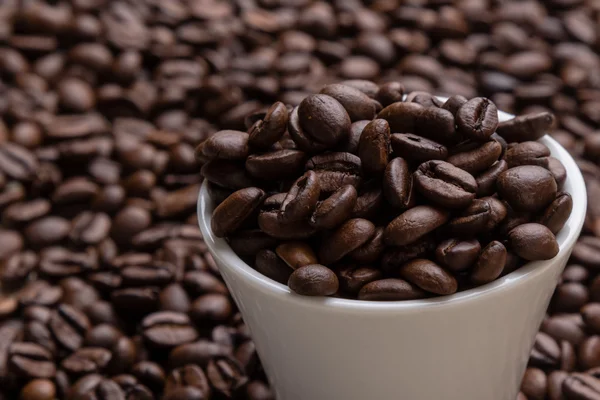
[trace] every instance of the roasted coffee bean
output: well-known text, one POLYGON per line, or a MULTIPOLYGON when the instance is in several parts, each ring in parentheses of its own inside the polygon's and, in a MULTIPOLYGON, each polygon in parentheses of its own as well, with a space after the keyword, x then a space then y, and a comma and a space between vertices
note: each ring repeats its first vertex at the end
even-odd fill
POLYGON ((388 122, 382 119, 375 119, 365 126, 361 135, 358 146, 358 154, 360 158, 363 171, 368 174, 374 175, 378 175, 382 173, 388 164, 388 157, 391 151, 390 144, 390 130, 388 122))
POLYGON ((566 192, 559 192, 554 200, 543 212, 539 217, 538 222, 548 227, 555 236, 562 228, 568 219, 572 210, 573 204, 572 198, 570 194, 566 192))
POLYGON ((447 158, 447 162, 472 174, 478 174, 494 165, 500 156, 502 151, 502 147, 497 141, 493 140, 494 141, 489 141, 471 150, 467 150, 454 153, 447 158))
POLYGON ((81 347, 86 332, 90 326, 90 322, 84 313, 66 304, 60 304, 49 321, 49 328, 59 345, 70 351, 74 351, 81 347))
POLYGON ((400 279, 389 278, 372 281, 363 286, 358 295, 359 300, 389 301, 408 300, 419 299, 425 297, 426 293, 418 287, 404 280, 400 279))
POLYGON ((495 162, 491 167, 475 177, 477 184, 477 196, 480 197, 486 196, 490 196, 495 193, 496 187, 496 182, 498 178, 502 173, 508 169, 508 166, 505 160, 500 160, 495 162))
POLYGON ((217 237, 223 237, 237 230, 240 225, 258 209, 264 199, 265 194, 263 190, 253 187, 239 190, 231 195, 215 208, 211 222, 211 227, 217 237))
POLYGON ((408 133, 394 133, 391 137, 391 144, 395 155, 402 157, 412 162, 421 163, 431 160, 445 160, 448 155, 448 149, 443 145, 423 137, 408 133))
POLYGON ((7 290, 15 289, 22 285, 26 280, 31 272, 37 268, 38 264, 38 256, 34 253, 30 251, 23 252, 14 254, 4 261, 2 268, 0 271, 0 282, 3 288, 7 290))
POLYGON ((554 177, 556 181, 558 189, 562 189, 567 178, 567 173, 565 168, 563 164, 557 159, 553 157, 548 157, 548 168, 554 177))
POLYGON ((391 104, 402 101, 404 93, 404 86, 399 82, 388 82, 380 85, 375 96, 376 100, 384 107, 386 107, 391 104))
POLYGON ((507 121, 499 123, 497 129, 497 133, 501 136, 508 142, 517 142, 532 141, 541 138, 554 123, 554 116, 546 111, 541 113, 519 116, 507 121))
POLYGON ((31 223, 24 229, 25 236, 30 245, 36 248, 39 248, 59 243, 68 236, 70 228, 69 220, 56 216, 46 216, 31 223))
POLYGON ((77 350, 61 362, 61 367, 68 373, 76 376, 80 376, 85 374, 101 372, 110 362, 112 356, 110 351, 102 348, 90 347, 85 347, 77 350))
POLYGON ((433 262, 425 259, 415 259, 403 265, 399 271, 400 277, 426 291, 441 295, 453 294, 457 289, 457 283, 456 279, 442 268, 433 262))
POLYGON ((547 383, 547 377, 545 373, 541 370, 536 368, 528 368, 525 372, 521 385, 521 390, 528 398, 541 400, 546 397, 547 383))
POLYGON ((550 150, 543 144, 538 142, 528 141, 515 144, 506 151, 505 158, 509 168, 512 168, 521 165, 537 165, 548 169, 549 163, 548 157, 550 154, 550 150))
POLYGON ((294 270, 306 265, 315 264, 318 262, 316 254, 308 244, 304 242, 285 242, 276 247, 276 255, 287 264, 290 268, 294 270))
POLYGON ((5 209, 2 214, 2 219, 5 224, 10 225, 17 225, 27 223, 46 215, 50 212, 52 206, 50 202, 44 199, 36 199, 31 201, 12 204, 5 209))
POLYGON ((29 283, 19 291, 18 296, 19 302, 22 307, 25 307, 33 305, 46 306, 52 306, 59 302, 63 294, 63 290, 57 286, 51 286, 48 282, 41 280, 37 280, 29 283))
POLYGON ((198 390, 203 398, 209 398, 211 394, 211 388, 208 380, 202 369, 195 365, 188 365, 178 368, 172 371, 167 378, 164 389, 168 396, 172 396, 175 391, 180 390, 184 387, 188 388, 192 387, 198 390))
POLYGON ((339 102, 346 110, 351 120, 351 121, 366 120, 370 120, 374 118, 376 111, 375 104, 371 98, 359 90, 351 86, 340 84, 333 84, 324 86, 320 93, 330 96, 339 102))
POLYGON ((214 389, 223 396, 231 398, 233 396, 242 388, 247 384, 248 380, 244 373, 242 368, 236 360, 230 357, 216 357, 207 365, 207 376, 209 381, 214 389))
POLYGON ((530 356, 530 360, 533 365, 541 368, 552 367, 556 367, 559 363, 561 355, 561 349, 556 341, 548 335, 542 332, 538 332, 536 335, 534 344, 530 356))
POLYGON ((340 188, 348 184, 353 186, 358 187, 361 182, 361 159, 353 154, 333 152, 319 155, 312 157, 306 164, 306 169, 314 171, 317 175, 319 184, 322 192, 329 193, 334 192, 340 188))
POLYGON ((16 375, 30 379, 46 379, 53 378, 56 373, 56 366, 52 361, 52 354, 42 347, 33 343, 15 342, 8 347, 8 370, 16 375))
POLYGON ((245 132, 229 130, 224 130, 216 133, 206 140, 201 147, 201 155, 211 160, 215 159, 232 160, 242 160, 246 158, 248 154, 248 141, 249 135, 245 132))
POLYGON ((581 236, 578 241, 575 245, 573 251, 572 256, 574 260, 586 266, 595 268, 600 266, 600 254, 597 252, 600 247, 600 241, 597 237, 591 236, 581 236))
POLYGON ((474 266, 471 276, 471 281, 478 285, 488 283, 496 279, 502 272, 505 266, 507 251, 503 244, 497 241, 492 241, 484 248, 482 250, 474 266))
POLYGON ((430 206, 416 206, 406 211, 394 219, 386 228, 384 234, 385 241, 388 245, 397 246, 403 246, 414 242, 443 225, 447 222, 449 216, 447 212, 430 206))
POLYGON ((197 324, 204 323, 217 323, 227 321, 231 316, 233 312, 233 307, 231 301, 224 295, 213 293, 198 297, 192 304, 189 315, 197 324))
POLYGON ((170 348, 187 343, 193 342, 198 337, 198 333, 191 323, 187 315, 169 311, 162 311, 148 315, 143 319, 141 324, 143 331, 142 335, 147 343, 156 348, 170 348))
POLYGON ((481 247, 480 243, 475 239, 468 240, 452 239, 447 239, 438 245, 435 253, 437 261, 443 266, 454 272, 458 272, 466 270, 473 265, 478 258, 481 247))
POLYGON ((502 173, 498 178, 497 185, 500 196, 508 202, 512 208, 518 211, 539 211, 550 204, 556 196, 557 188, 556 182, 548 170, 538 166, 525 165, 512 168, 502 173))
POLYGON ((20 393, 20 398, 26 400, 52 400, 56 398, 56 389, 55 385, 51 380, 45 379, 34 379, 24 386, 20 393))
POLYGON ((508 237, 509 243, 511 250, 521 257, 530 261, 551 259, 558 254, 559 248, 555 238, 551 231, 543 225, 535 223, 529 223, 518 226, 509 232, 508 237))
POLYGON ((370 267, 364 267, 344 266, 337 271, 340 288, 343 291, 347 293, 356 295, 362 287, 371 282, 382 278, 382 273, 380 270, 370 267))
POLYGON ((469 205, 475 197, 475 193, 477 189, 477 184, 472 175, 444 161, 435 160, 422 163, 414 174, 414 181, 418 192, 431 201, 443 207, 454 208, 463 208, 469 205))
POLYGON ((257 155, 253 154, 247 158, 245 166, 249 174, 253 177, 264 180, 270 180, 287 179, 295 176, 302 171, 306 161, 307 156, 303 151, 287 149, 283 149, 257 155))
POLYGON ((594 399, 600 397, 600 380, 592 376, 580 373, 574 373, 567 377, 563 382, 562 386, 563 394, 569 399, 594 399))
POLYGON ((277 256, 277 255, 274 251, 264 249, 266 250, 260 250, 256 255, 254 267, 257 271, 270 278, 282 284, 286 284, 293 270, 277 256))
POLYGON ((298 119, 303 132, 316 142, 321 143, 327 146, 333 146, 348 135, 350 127, 351 121, 348 113, 340 103, 332 97, 322 94, 307 96, 300 104, 298 108, 298 119))
POLYGON ((70 240, 76 243, 90 245, 97 244, 106 238, 110 232, 111 222, 109 216, 103 213, 83 212, 73 219, 71 228, 69 235, 70 240))
POLYGON ((282 137, 286 130, 289 118, 289 114, 287 109, 284 104, 280 102, 275 102, 269 109, 262 120, 258 121, 250 128, 249 135, 248 144, 253 147, 260 148, 267 148, 276 142, 282 137))
POLYGON ((337 292, 339 287, 339 282, 337 277, 333 271, 323 265, 317 264, 312 264, 301 267, 295 270, 289 277, 288 285, 292 291, 301 295, 314 296, 324 296, 331 295, 337 292))
POLYGON ((283 200, 279 211, 278 218, 285 223, 293 222, 308 219, 313 212, 317 204, 321 192, 321 188, 319 176, 314 171, 309 170, 294 182, 291 188, 283 200))
POLYGON ((346 138, 341 141, 337 148, 337 151, 344 152, 348 152, 353 154, 357 154, 360 138, 365 127, 367 125, 372 121, 368 120, 360 120, 351 124, 349 134, 346 138))
POLYGON ((468 102, 468 99, 460 95, 454 95, 450 97, 446 101, 441 107, 442 108, 449 111, 456 117, 456 115, 461 106, 468 102))
POLYGON ((474 140, 483 141, 489 138, 495 131, 498 125, 498 112, 496 106, 489 99, 478 97, 468 101, 461 106, 456 113, 456 123, 459 131, 467 137, 474 140))
POLYGON ((352 251, 365 244, 375 234, 375 227, 372 222, 365 219, 355 218, 347 221, 343 224, 329 237, 324 240, 319 252, 319 260, 326 264, 330 264, 339 260, 352 251))
POLYGON ((225 189, 236 190, 242 189, 250 186, 254 186, 254 182, 248 175, 243 165, 237 162, 217 159, 218 160, 212 160, 204 164, 201 169, 202 175, 210 182, 225 189))
POLYGON ((0 145, 0 170, 7 176, 16 180, 25 182, 33 180, 39 164, 35 156, 27 149, 18 145, 6 142, 0 145))
POLYGON ((387 201, 393 206, 401 209, 404 208, 408 208, 413 199, 413 177, 411 173, 407 162, 402 158, 398 157, 390 161, 386 167, 383 180, 383 192, 387 201))
POLYGON ((351 215, 357 200, 357 192, 355 188, 349 184, 339 189, 326 199, 318 203, 310 219, 310 224, 318 229, 330 229, 334 228, 346 220, 351 215))
POLYGON ((540 330, 545 333, 546 333, 558 341, 564 340, 577 347, 586 337, 584 330, 585 326, 579 314, 557 314, 543 321, 540 330))

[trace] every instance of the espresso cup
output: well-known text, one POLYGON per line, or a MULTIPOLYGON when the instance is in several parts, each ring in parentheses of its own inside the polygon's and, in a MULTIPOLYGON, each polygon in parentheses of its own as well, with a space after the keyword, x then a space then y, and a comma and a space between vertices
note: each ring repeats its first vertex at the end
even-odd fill
MULTIPOLYGON (((198 200, 198 219, 204 239, 251 333, 266 373, 278 400, 383 400, 394 399, 417 400, 458 399, 463 400, 515 400, 535 337, 559 278, 567 262, 582 227, 586 210, 586 194, 583 178, 575 162, 564 148, 547 135, 540 139, 565 166, 568 177, 563 189, 572 195, 573 211, 564 227, 556 236, 561 251, 552 260, 532 262, 505 276, 485 285, 448 296, 421 300, 386 302, 363 301, 332 298, 315 298, 296 295, 286 286, 276 282, 254 270, 235 254, 225 240, 215 237, 211 230, 211 217, 214 206, 204 182, 198 200)), ((511 119, 511 115, 499 111, 499 121, 511 119)))

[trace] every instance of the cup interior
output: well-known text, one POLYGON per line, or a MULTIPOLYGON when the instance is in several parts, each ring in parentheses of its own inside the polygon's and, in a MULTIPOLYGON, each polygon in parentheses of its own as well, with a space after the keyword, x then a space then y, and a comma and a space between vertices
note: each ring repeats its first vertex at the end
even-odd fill
MULTIPOLYGON (((557 142, 547 134, 539 140, 550 149, 551 155, 562 162, 567 172, 567 179, 562 190, 571 194, 573 201, 573 210, 563 229, 556 235, 560 251, 554 259, 527 263, 520 268, 490 283, 450 295, 418 300, 392 301, 372 301, 332 298, 316 298, 297 295, 287 287, 259 273, 237 256, 226 241, 213 235, 211 228, 211 221, 214 205, 208 193, 206 183, 202 184, 197 202, 198 222, 206 243, 212 255, 220 264, 232 269, 238 278, 260 290, 270 292, 281 299, 297 302, 305 302, 307 306, 327 307, 356 310, 357 308, 389 310, 390 308, 441 307, 448 306, 465 301, 470 301, 480 296, 500 291, 510 286, 519 284, 536 277, 553 260, 569 255, 583 226, 587 205, 587 200, 584 181, 580 171, 570 154, 557 142)), ((499 110, 499 119, 501 122, 514 118, 509 114, 499 110)))

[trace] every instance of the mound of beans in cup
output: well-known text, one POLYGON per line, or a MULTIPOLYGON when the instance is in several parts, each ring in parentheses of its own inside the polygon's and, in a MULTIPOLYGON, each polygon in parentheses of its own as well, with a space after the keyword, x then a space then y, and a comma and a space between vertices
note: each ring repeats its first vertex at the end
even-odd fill
POLYGON ((560 231, 572 211, 572 196, 561 190, 567 175, 562 163, 551 156, 548 148, 538 141, 555 122, 552 113, 527 114, 499 124, 496 104, 484 97, 468 99, 457 95, 442 101, 427 92, 412 92, 405 96, 402 84, 393 82, 381 85, 357 80, 327 85, 292 108, 276 101, 266 112, 252 114, 245 120, 249 131, 221 130, 201 143, 196 150, 210 194, 216 205, 210 226, 216 236, 226 238, 234 251, 256 270, 302 295, 339 297, 363 300, 405 300, 447 295, 488 283, 530 261, 551 259, 560 251, 554 235, 560 231))

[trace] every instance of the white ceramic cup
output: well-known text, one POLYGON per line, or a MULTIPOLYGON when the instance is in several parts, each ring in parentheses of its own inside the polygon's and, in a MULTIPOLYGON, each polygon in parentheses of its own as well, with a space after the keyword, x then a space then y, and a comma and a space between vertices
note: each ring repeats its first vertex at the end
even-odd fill
MULTIPOLYGON (((231 249, 225 240, 215 237, 210 230, 213 204, 207 193, 206 184, 202 185, 198 203, 199 224, 206 243, 218 266, 226 283, 250 330, 266 372, 278 400, 440 400, 515 400, 534 339, 560 275, 565 266, 582 227, 586 209, 586 193, 583 179, 573 159, 557 142, 546 136, 541 140, 565 166, 568 176, 564 189, 573 196, 573 212, 558 237, 560 253, 553 260, 533 262, 489 284, 449 296, 431 299, 395 302, 381 302, 305 297, 294 294, 286 287, 262 275, 243 262, 231 249)), ((513 117, 505 113, 499 113, 501 122, 513 117)))

